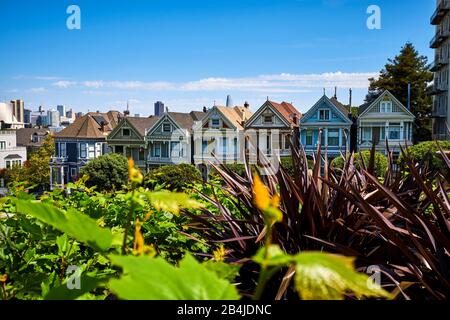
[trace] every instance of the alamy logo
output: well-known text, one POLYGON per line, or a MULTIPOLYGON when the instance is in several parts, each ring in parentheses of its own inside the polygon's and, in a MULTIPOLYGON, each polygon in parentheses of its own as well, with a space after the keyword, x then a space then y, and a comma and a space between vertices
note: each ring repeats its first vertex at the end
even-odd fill
POLYGON ((71 30, 80 30, 81 28, 81 10, 79 6, 75 5, 71 5, 67 8, 66 13, 70 15, 67 19, 66 24, 68 29, 71 30))
POLYGON ((367 8, 367 14, 371 15, 367 18, 367 28, 370 30, 380 30, 381 28, 381 8, 376 5, 372 5, 367 8))
POLYGON ((70 290, 75 290, 73 289, 80 290, 81 288, 81 268, 77 266, 72 265, 67 268, 66 273, 68 275, 70 275, 67 281, 67 288, 70 290))

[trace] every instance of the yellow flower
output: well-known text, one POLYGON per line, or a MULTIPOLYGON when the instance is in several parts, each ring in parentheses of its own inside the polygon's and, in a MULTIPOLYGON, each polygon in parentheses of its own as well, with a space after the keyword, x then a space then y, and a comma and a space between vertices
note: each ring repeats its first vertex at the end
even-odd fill
POLYGON ((1 282, 5 283, 7 280, 8 279, 7 274, 2 274, 4 275, 0 276, 0 282, 1 282))
POLYGON ((270 205, 270 196, 269 192, 267 188, 263 183, 258 175, 257 174, 254 178, 254 183, 253 187, 254 199, 255 205, 261 210, 266 210, 270 205))
POLYGON ((145 254, 153 257, 156 255, 156 251, 152 244, 149 246, 145 245, 145 243, 144 238, 141 232, 142 223, 138 218, 136 222, 135 233, 135 238, 134 242, 133 253, 136 255, 140 255, 145 254))
POLYGON ((101 218, 97 220, 97 225, 101 227, 105 227, 104 217, 101 217, 101 218))
POLYGON ((217 262, 219 262, 223 261, 226 254, 226 252, 223 246, 222 246, 217 249, 213 251, 213 260, 217 262))
POLYGON ((281 222, 283 218, 282 212, 279 210, 280 202, 280 197, 276 194, 272 197, 271 197, 268 189, 263 183, 257 174, 254 178, 253 192, 254 196, 254 202, 258 209, 260 209, 264 214, 265 219, 267 225, 272 225, 277 222, 281 222))
POLYGON ((138 169, 135 167, 133 159, 130 158, 128 161, 129 176, 129 180, 132 182, 139 184, 141 184, 143 181, 143 176, 139 169, 138 169))

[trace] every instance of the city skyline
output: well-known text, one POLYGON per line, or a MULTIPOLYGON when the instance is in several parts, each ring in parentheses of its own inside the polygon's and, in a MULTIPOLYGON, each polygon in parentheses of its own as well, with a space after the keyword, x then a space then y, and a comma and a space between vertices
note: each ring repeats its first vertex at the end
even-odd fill
POLYGON ((176 0, 120 3, 74 1, 81 9, 81 30, 68 30, 66 25, 68 1, 31 3, 23 1, 1 1, 0 12, 6 16, 18 16, 15 25, 2 18, 0 28, 4 42, 12 44, 13 50, 1 50, 0 55, 0 99, 7 100, 24 98, 26 108, 36 110, 40 104, 48 110, 62 104, 77 111, 105 111, 109 109, 124 110, 129 102, 131 113, 152 114, 154 102, 161 100, 173 111, 200 110, 204 106, 210 107, 215 103, 225 105, 228 93, 239 106, 248 100, 253 109, 257 109, 269 96, 271 100, 292 102, 301 112, 306 111, 322 94, 325 87, 329 96, 334 95, 334 86, 338 87, 338 98, 344 103, 348 103, 348 89, 352 87, 354 105, 361 104, 367 90, 368 78, 377 74, 384 66, 388 58, 393 58, 407 41, 411 41, 421 53, 433 61, 433 51, 427 47, 435 31, 429 24, 429 18, 435 7, 434 1, 376 1, 382 12, 382 30, 369 30, 366 26, 367 8, 373 2, 352 0, 296 1, 217 1, 213 3, 201 0, 185 3, 176 0))

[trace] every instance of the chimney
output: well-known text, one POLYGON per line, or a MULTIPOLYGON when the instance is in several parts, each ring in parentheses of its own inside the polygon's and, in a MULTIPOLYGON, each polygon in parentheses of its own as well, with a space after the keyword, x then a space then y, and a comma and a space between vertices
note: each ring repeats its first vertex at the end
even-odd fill
POLYGON ((166 106, 165 110, 167 114, 169 111, 169 107, 166 106))
POLYGON ((337 86, 335 86, 335 90, 334 97, 337 101, 337 86))
POLYGON ((206 113, 208 111, 206 106, 203 107, 203 112, 206 113))
POLYGON ((250 106, 248 102, 246 101, 245 100, 244 107, 247 109, 249 109, 250 106))

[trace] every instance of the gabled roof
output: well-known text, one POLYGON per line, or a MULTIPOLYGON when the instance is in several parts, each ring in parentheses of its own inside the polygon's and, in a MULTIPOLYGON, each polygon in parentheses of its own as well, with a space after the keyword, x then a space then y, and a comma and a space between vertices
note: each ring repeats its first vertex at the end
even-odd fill
POLYGON ((125 118, 136 130, 143 138, 146 134, 146 130, 148 130, 152 128, 160 118, 160 116, 152 116, 148 117, 129 117, 125 118))
POLYGON ((34 142, 32 141, 32 137, 33 135, 44 136, 50 135, 50 131, 48 129, 40 128, 21 128, 16 131, 16 136, 17 146, 26 146, 30 147, 35 146, 37 147, 42 145, 42 142, 34 142))
POLYGON ((287 125, 298 125, 294 123, 294 119, 293 115, 296 114, 297 116, 297 121, 301 120, 302 114, 291 104, 286 102, 278 103, 273 101, 267 100, 248 120, 246 125, 251 126, 251 123, 256 119, 267 106, 269 103, 272 108, 282 119, 287 125))
POLYGON ((378 104, 385 95, 388 95, 404 112, 413 117, 415 117, 414 114, 403 105, 389 90, 385 90, 380 94, 377 97, 372 103, 366 103, 360 106, 359 109, 359 117, 360 117, 366 114, 374 105, 378 104))
POLYGON ((323 95, 314 105, 314 106, 310 108, 306 114, 304 114, 301 120, 302 123, 305 124, 305 122, 311 115, 314 110, 316 110, 320 103, 323 101, 336 109, 336 111, 340 114, 342 119, 346 122, 352 125, 352 121, 348 118, 350 113, 349 108, 341 103, 334 97, 330 99, 325 95, 323 95))
POLYGON ((206 116, 206 112, 194 111, 189 112, 191 113, 170 112, 168 114, 173 120, 180 128, 192 131, 193 126, 196 121, 200 121, 201 120, 206 116))
POLYGON ((219 110, 236 128, 242 130, 244 129, 243 124, 244 123, 249 119, 250 119, 253 114, 250 110, 249 108, 239 106, 231 107, 216 106, 217 110, 219 110))
POLYGON ((58 133, 55 134, 55 138, 100 138, 104 138, 116 127, 119 122, 119 118, 122 116, 120 112, 116 111, 110 111, 106 113, 91 112, 75 120, 76 121, 58 133))

